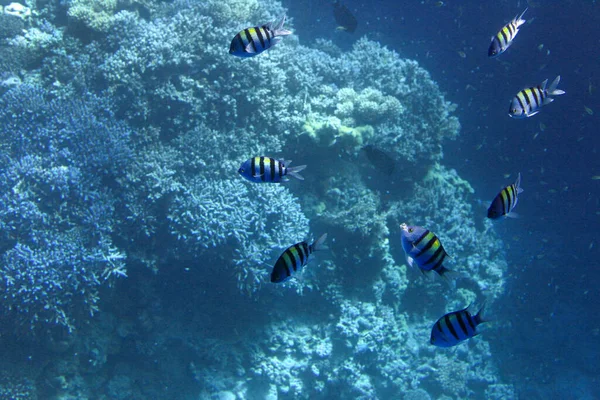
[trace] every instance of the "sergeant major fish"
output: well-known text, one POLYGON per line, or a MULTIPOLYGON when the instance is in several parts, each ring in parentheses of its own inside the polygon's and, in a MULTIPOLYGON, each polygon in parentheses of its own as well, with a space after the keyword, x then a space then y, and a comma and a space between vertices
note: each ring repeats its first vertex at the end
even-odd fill
POLYGON ((292 162, 289 160, 279 160, 269 157, 253 157, 253 158, 246 160, 240 167, 238 171, 243 177, 253 182, 265 182, 276 183, 289 180, 288 175, 296 177, 297 179, 304 180, 304 178, 298 173, 306 168, 306 165, 304 165, 293 167, 287 167, 292 162))
POLYGON ((555 96, 565 94, 565 91, 557 89, 558 84, 560 81, 560 76, 557 76, 548 89, 546 87, 547 83, 547 79, 536 87, 532 87, 521 90, 512 100, 509 110, 509 116, 519 119, 530 117, 538 113, 543 105, 549 104, 555 99, 549 96, 555 96))
POLYGON ((526 22, 526 21, 522 19, 523 16, 527 10, 527 7, 524 12, 516 17, 502 28, 492 39, 491 43, 488 50, 488 57, 494 57, 505 52, 512 43, 518 32, 520 26, 526 22))
POLYGON ((271 274, 271 283, 280 283, 287 280, 302 269, 311 259, 312 253, 323 248, 323 242, 327 239, 327 234, 323 234, 310 245, 304 241, 293 245, 287 248, 280 256, 276 262, 271 274))
POLYGON ((431 332, 430 343, 436 346, 445 348, 454 346, 479 334, 477 327, 480 323, 487 322, 483 318, 484 305, 475 316, 472 316, 467 307, 465 309, 449 313, 440 318, 434 325, 431 332))
POLYGON ((409 226, 404 223, 400 226, 402 230, 401 235, 402 246, 406 254, 407 262, 411 267, 415 264, 423 271, 427 272, 432 270, 443 277, 445 273, 450 272, 450 270, 442 266, 447 254, 440 241, 436 235, 430 231, 422 227, 414 226, 409 226))
POLYGON ((282 28, 286 20, 285 14, 279 21, 274 21, 259 27, 249 27, 239 32, 231 41, 229 53, 236 56, 243 57, 251 57, 257 55, 266 50, 272 47, 280 41, 282 36, 291 35, 291 31, 282 28))
POLYGON ((488 209, 487 217, 491 219, 497 219, 503 216, 514 216, 515 214, 511 213, 518 201, 518 195, 524 190, 520 187, 521 179, 521 174, 519 173, 515 183, 507 186, 501 190, 499 194, 495 197, 488 209))

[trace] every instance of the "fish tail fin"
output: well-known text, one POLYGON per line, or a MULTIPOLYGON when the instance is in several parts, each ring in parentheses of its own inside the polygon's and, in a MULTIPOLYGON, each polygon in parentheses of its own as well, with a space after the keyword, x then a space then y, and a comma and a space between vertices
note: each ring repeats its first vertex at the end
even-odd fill
POLYGON ((528 9, 527 7, 521 14, 516 16, 514 20, 516 22, 517 26, 518 27, 525 23, 527 21, 522 18, 528 9))
POLYGON ((555 96, 565 94, 566 92, 557 88, 558 85, 560 81, 560 75, 555 78, 555 79, 547 90, 547 94, 550 96, 555 96))
POLYGON ((288 172, 286 173, 300 180, 304 180, 304 177, 298 173, 303 170, 308 166, 306 165, 301 165, 299 166, 291 167, 287 167, 286 171, 288 172))
POLYGON ((519 171, 518 176, 515 182, 515 186, 517 190, 517 194, 521 193, 525 190, 520 186, 521 180, 521 174, 519 171))
POLYGON ((456 280, 459 278, 463 277, 463 274, 461 273, 447 268, 442 265, 434 271, 438 274, 451 289, 455 289, 456 285, 456 280))
POLYGON ((486 302, 484 302, 477 313, 474 317, 476 324, 480 324, 483 323, 491 321, 485 316, 486 302))
POLYGON ((292 32, 283 28, 284 23, 285 23, 287 18, 285 14, 279 19, 279 20, 271 22, 272 23, 267 24, 267 28, 272 31, 275 37, 282 36, 290 35, 292 32))
POLYGON ((328 248, 324 244, 324 243, 327 237, 327 233, 325 233, 322 235, 311 244, 310 247, 312 251, 325 250, 328 248))

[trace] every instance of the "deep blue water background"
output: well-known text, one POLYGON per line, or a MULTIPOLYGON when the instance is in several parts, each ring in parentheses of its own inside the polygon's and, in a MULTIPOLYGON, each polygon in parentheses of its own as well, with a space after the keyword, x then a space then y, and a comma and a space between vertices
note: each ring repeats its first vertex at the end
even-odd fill
POLYGON ((311 0, 282 1, 293 17, 295 30, 304 43, 320 38, 330 39, 343 48, 349 48, 362 34, 379 41, 407 58, 415 59, 429 71, 449 100, 457 104, 462 130, 459 140, 445 144, 445 164, 454 168, 474 186, 476 198, 488 202, 521 171, 523 192, 517 208, 520 218, 498 222, 495 227, 505 240, 510 266, 506 295, 493 309, 494 326, 487 333, 504 375, 514 382, 523 398, 556 390, 580 399, 589 392, 600 399, 599 378, 600 322, 597 303, 600 298, 600 249, 599 220, 600 181, 591 178, 600 174, 598 125, 600 121, 600 28, 600 4, 590 1, 556 1, 531 3, 525 17, 527 21, 509 50, 496 59, 486 57, 490 38, 507 22, 525 9, 527 3, 514 1, 483 2, 471 8, 449 0, 439 8, 435 1, 403 2, 374 0, 369 2, 346 0, 345 4, 358 16, 359 26, 354 35, 336 31, 330 3, 311 0), (509 102, 518 91, 547 79, 551 80, 561 74, 560 88, 567 92, 537 115, 525 120, 513 120, 507 116, 509 102))

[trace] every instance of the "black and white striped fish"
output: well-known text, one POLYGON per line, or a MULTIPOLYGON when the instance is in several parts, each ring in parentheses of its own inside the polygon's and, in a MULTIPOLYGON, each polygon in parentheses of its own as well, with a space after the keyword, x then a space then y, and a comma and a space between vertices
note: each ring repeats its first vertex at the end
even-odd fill
POLYGON ((526 21, 522 19, 523 16, 527 10, 527 7, 524 12, 516 17, 502 28, 496 35, 492 37, 490 46, 488 50, 488 57, 494 57, 505 52, 512 43, 518 32, 520 26, 526 22, 526 21))
POLYGON ((431 332, 430 343, 438 347, 451 347, 456 345, 479 334, 477 327, 480 323, 487 322, 483 318, 483 311, 485 306, 483 306, 474 317, 472 316, 468 307, 462 310, 449 313, 440 318, 434 325, 431 332))
POLYGON ((520 186, 521 178, 521 174, 519 173, 515 183, 507 186, 501 190, 499 194, 495 197, 488 209, 488 218, 495 219, 505 216, 512 216, 516 215, 512 211, 515 207, 518 200, 518 196, 523 190, 520 186))
POLYGON ((257 55, 266 50, 272 47, 280 41, 282 36, 291 35, 291 31, 282 28, 286 20, 285 14, 279 20, 260 26, 247 28, 239 32, 231 41, 229 53, 236 56, 243 57, 251 57, 257 55))
POLYGON ((293 167, 289 167, 291 160, 279 160, 269 157, 253 157, 253 158, 246 160, 240 167, 238 171, 243 177, 251 181, 260 183, 265 182, 276 183, 289 180, 288 175, 296 177, 297 179, 304 180, 304 178, 298 173, 307 167, 304 165, 293 167))
POLYGON ((293 245, 287 248, 281 255, 276 262, 271 274, 271 283, 280 283, 287 280, 302 269, 311 259, 312 253, 323 248, 323 242, 327 239, 327 234, 324 234, 310 245, 304 241, 293 245))
POLYGON ((512 100, 509 110, 509 116, 519 119, 533 116, 539 112, 542 106, 550 103, 555 100, 551 96, 563 95, 565 91, 557 89, 558 84, 560 81, 560 76, 557 76, 550 86, 551 87, 546 88, 548 80, 547 79, 536 87, 532 87, 521 90, 512 100))

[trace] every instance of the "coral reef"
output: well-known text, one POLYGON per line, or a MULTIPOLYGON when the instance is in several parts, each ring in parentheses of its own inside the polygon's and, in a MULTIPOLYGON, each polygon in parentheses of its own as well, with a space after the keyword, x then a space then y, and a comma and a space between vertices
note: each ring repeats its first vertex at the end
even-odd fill
POLYGON ((478 289, 470 288, 482 293, 491 301, 503 292, 503 274, 507 268, 502 242, 490 229, 491 225, 489 220, 484 220, 484 231, 477 229, 470 197, 473 191, 469 183, 460 178, 455 170, 449 170, 436 163, 428 172, 423 181, 416 184, 411 200, 398 205, 395 210, 394 223, 406 222, 404 215, 415 215, 411 223, 427 227, 438 234, 446 250, 452 257, 449 268, 457 270, 469 280, 469 285, 478 285, 478 289))
POLYGON ((112 19, 117 10, 118 0, 74 0, 70 2, 67 14, 74 22, 79 23, 95 31, 106 32, 110 27, 112 23, 112 19))
POLYGON ((10 371, 8 374, 3 373, 0 379, 0 398, 4 399, 19 400, 38 400, 37 391, 33 382, 29 379, 23 379, 20 377, 14 377, 10 371))
POLYGON ((97 309, 98 287, 103 281, 125 275, 124 254, 116 248, 111 238, 115 215, 115 199, 112 193, 118 186, 117 182, 131 152, 129 141, 130 132, 124 123, 115 123, 101 98, 91 97, 77 101, 47 100, 42 89, 21 85, 7 92, 0 100, 1 153, 5 167, 0 175, 2 194, 0 198, 0 224, 2 228, 1 257, 2 280, 4 284, 2 308, 20 324, 33 327, 49 322, 72 328, 78 315, 92 313, 97 309))
POLYGON ((200 249, 207 249, 211 252, 223 252, 225 256, 224 265, 233 262, 240 289, 252 293, 268 280, 264 263, 272 258, 272 249, 283 249, 306 238, 308 231, 308 222, 294 196, 285 187, 269 185, 249 185, 239 179, 233 180, 213 180, 200 179, 185 184, 186 189, 174 198, 167 217, 170 222, 171 233, 182 243, 173 250, 181 253, 190 252, 196 256, 202 256, 200 249))
MULTIPOLYGON (((484 334, 451 352, 442 352, 428 344, 431 325, 443 312, 487 299, 490 306, 502 292, 506 264, 501 244, 487 223, 479 230, 471 204, 472 187, 455 172, 442 166, 443 142, 457 137, 461 125, 433 79, 416 61, 406 60, 374 41, 361 37, 347 53, 325 40, 310 48, 292 34, 265 55, 242 61, 227 54, 228 42, 239 29, 273 20, 286 12, 278 2, 229 0, 196 2, 106 1, 43 2, 22 33, 12 25, 1 32, 10 41, 0 44, 2 54, 14 49, 16 60, 0 63, 3 84, 0 99, 0 275, 4 320, 17 334, 46 332, 56 354, 44 367, 35 389, 46 397, 183 398, 194 395, 204 398, 406 398, 500 396, 511 389, 500 381, 484 334), (424 225, 438 234, 452 258, 449 267, 463 274, 453 290, 406 267, 397 226, 402 222, 424 225), (278 156, 307 166, 306 180, 274 185, 248 183, 235 173, 241 161, 256 155, 278 156), (328 232, 328 247, 298 277, 280 285, 266 284, 272 263, 287 246, 328 232), (386 150, 398 164, 402 177, 381 177, 359 154, 366 143, 386 150)), ((16 377, 15 394, 30 377, 16 377)))

